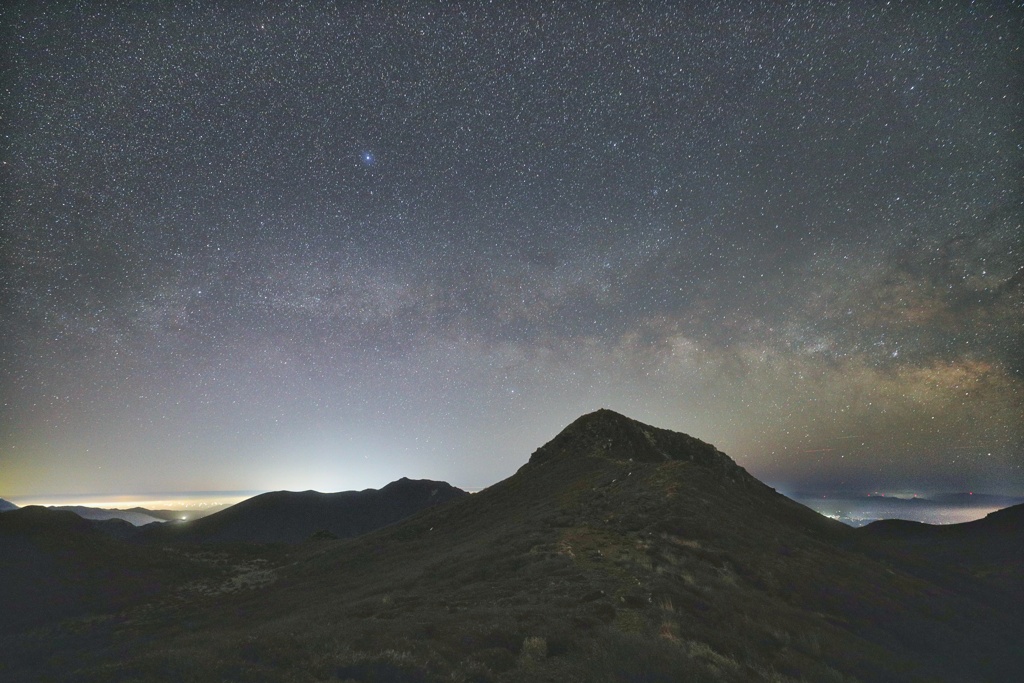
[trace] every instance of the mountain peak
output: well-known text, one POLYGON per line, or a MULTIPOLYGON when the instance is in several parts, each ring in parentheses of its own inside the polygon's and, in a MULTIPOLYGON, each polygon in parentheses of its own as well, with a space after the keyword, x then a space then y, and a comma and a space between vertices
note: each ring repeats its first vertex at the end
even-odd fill
POLYGON ((603 408, 579 417, 550 441, 532 454, 529 464, 541 464, 562 454, 585 455, 625 461, 650 462, 662 462, 674 460, 685 460, 724 470, 740 469, 731 459, 712 445, 689 435, 647 425, 609 409, 603 408))

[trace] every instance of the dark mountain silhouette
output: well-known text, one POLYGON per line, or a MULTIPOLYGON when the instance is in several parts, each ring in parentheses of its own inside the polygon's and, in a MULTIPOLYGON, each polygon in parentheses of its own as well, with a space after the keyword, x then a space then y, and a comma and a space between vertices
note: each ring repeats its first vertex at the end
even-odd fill
POLYGON ((97 508, 86 506, 49 506, 53 509, 72 511, 84 518, 94 520, 120 519, 129 522, 134 526, 144 526, 156 522, 196 520, 226 508, 228 506, 219 506, 215 509, 173 510, 153 510, 137 506, 132 508, 124 509, 117 509, 97 508))
POLYGON ((971 537, 975 539, 997 537, 1007 533, 1013 534, 1024 532, 1024 504, 1019 504, 989 513, 983 518, 975 521, 952 525, 932 525, 903 520, 880 520, 863 527, 858 533, 863 535, 907 541, 924 538, 934 542, 940 539, 971 537))
POLYGON ((934 571, 961 572, 988 582, 1000 584, 1024 606, 1024 532, 1024 503, 993 512, 976 521, 951 525, 932 525, 900 520, 881 520, 858 529, 858 534, 869 542, 871 549, 904 562, 920 564, 922 568, 933 567, 934 571))
MULTIPOLYGON (((856 530, 822 516, 766 487, 709 444, 604 410, 583 416, 535 453, 515 475, 483 491, 356 538, 285 546, 138 546, 134 549, 216 568, 220 573, 200 579, 186 566, 176 589, 112 616, 113 636, 99 626, 53 625, 0 640, 0 648, 12 654, 0 668, 9 680, 118 680, 563 681, 946 681, 1014 681, 1024 663, 1018 635, 1024 631, 1020 596, 997 575, 942 565, 902 547, 905 540, 923 532, 916 527, 856 530)), ((1011 510, 979 522, 982 536, 1021 533, 1020 513, 1011 510)), ((950 548, 970 548, 973 532, 944 530, 950 548)))
POLYGON ((0 604, 3 617, 0 621, 0 634, 6 630, 82 615, 112 612, 159 594, 177 566, 174 558, 161 558, 118 541, 133 525, 122 520, 89 521, 72 512, 36 506, 29 506, 0 514, 0 604))
POLYGON ((149 527, 141 532, 139 538, 147 541, 204 543, 246 542, 255 543, 295 543, 304 541, 321 531, 334 538, 350 538, 394 523, 423 509, 459 498, 469 494, 444 482, 403 478, 378 489, 334 493, 278 491, 255 496, 214 514, 194 521, 149 527))
POLYGON ((925 523, 946 525, 953 522, 963 522, 977 518, 992 510, 1024 503, 1024 498, 998 495, 972 494, 944 494, 906 498, 882 495, 864 495, 837 493, 815 494, 803 492, 795 492, 787 495, 825 515, 854 527, 861 527, 876 521, 888 519, 901 519, 925 523))
POLYGON ((19 506, 4 499, 0 499, 0 512, 4 512, 19 509, 19 506))

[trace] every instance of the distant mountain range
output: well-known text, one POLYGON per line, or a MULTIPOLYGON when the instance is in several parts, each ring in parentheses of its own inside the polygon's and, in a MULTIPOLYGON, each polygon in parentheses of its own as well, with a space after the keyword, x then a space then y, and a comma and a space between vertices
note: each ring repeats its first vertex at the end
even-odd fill
POLYGON ((831 681, 930 682, 1017 681, 1023 666, 1024 603, 1019 578, 1024 567, 1024 506, 1002 510, 974 523, 940 527, 888 521, 856 529, 826 518, 764 485, 710 444, 603 410, 582 416, 533 454, 515 475, 470 497, 451 488, 449 502, 422 508, 404 519, 346 540, 330 540, 329 509, 348 505, 379 521, 389 516, 369 511, 400 493, 422 503, 449 491, 439 482, 398 481, 378 492, 266 494, 194 523, 144 526, 136 536, 155 534, 153 543, 119 542, 62 513, 29 508, 0 515, 0 588, 0 608, 16 617, 13 625, 0 623, 0 678, 13 681, 174 680, 509 681, 831 681), (239 542, 254 531, 288 540, 317 536, 318 542, 264 545, 239 542), (33 615, 33 604, 44 605, 44 616, 33 615))
MULTIPOLYGON (((129 538, 141 542, 213 543, 297 543, 316 537, 322 539, 350 538, 396 522, 423 509, 465 496, 470 494, 443 482, 402 478, 379 489, 333 493, 279 491, 258 495, 212 514, 183 520, 181 511, 154 511, 138 507, 126 510, 96 508, 85 506, 32 506, 34 519, 42 519, 40 510, 69 512, 94 523, 92 529, 122 539, 129 538), (124 524, 98 522, 128 522, 135 530, 124 524)), ((4 501, 7 511, 20 509, 15 505, 4 501)))
POLYGON ((1024 503, 1024 497, 978 493, 963 492, 934 494, 926 496, 902 497, 889 495, 865 494, 836 494, 824 495, 812 492, 798 492, 791 495, 793 499, 802 502, 832 501, 885 503, 891 505, 904 505, 909 506, 932 505, 968 507, 1007 507, 1024 503))
MULTIPOLYGON (((49 509, 67 511, 72 512, 85 519, 101 521, 105 520, 118 519, 129 522, 134 526, 142 526, 148 524, 173 520, 178 521, 185 519, 197 519, 217 511, 216 509, 209 510, 201 509, 185 511, 175 510, 152 510, 140 507, 135 507, 128 509, 113 509, 76 505, 65 505, 63 506, 45 506, 49 509)), ((6 500, 0 498, 0 512, 4 512, 19 509, 17 505, 6 500)))
POLYGON ((92 520, 103 520, 118 519, 128 522, 134 526, 141 526, 153 523, 162 523, 166 520, 153 515, 141 508, 129 510, 106 509, 83 506, 50 506, 50 509, 67 511, 72 512, 85 519, 92 520))
POLYGON ((426 508, 470 495, 444 482, 403 478, 378 489, 334 493, 277 491, 255 496, 202 519, 147 528, 140 533, 139 539, 145 541, 203 543, 245 542, 254 543, 295 543, 307 540, 316 533, 322 538, 350 538, 394 523, 426 508))
POLYGON ((819 495, 797 493, 790 496, 824 515, 855 527, 859 527, 882 519, 901 519, 942 525, 968 521, 979 518, 991 510, 1024 503, 1024 498, 1007 496, 961 493, 935 495, 931 497, 918 497, 902 498, 894 496, 872 495, 845 495, 841 494, 819 495))

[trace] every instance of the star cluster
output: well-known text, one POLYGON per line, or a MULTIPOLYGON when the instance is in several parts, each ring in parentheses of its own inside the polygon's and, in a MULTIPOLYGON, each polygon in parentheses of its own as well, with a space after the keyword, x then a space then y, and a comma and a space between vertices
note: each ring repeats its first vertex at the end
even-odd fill
POLYGON ((762 479, 794 488, 1024 491, 1024 257, 1022 12, 1004 4, 635 3, 393 3, 384 9, 361 3, 139 3, 126 7, 60 2, 2 8, 2 202, 3 276, 1 494, 365 487, 403 476, 445 479, 464 488, 488 485, 516 470, 533 450, 579 414, 602 406, 713 442, 762 479))

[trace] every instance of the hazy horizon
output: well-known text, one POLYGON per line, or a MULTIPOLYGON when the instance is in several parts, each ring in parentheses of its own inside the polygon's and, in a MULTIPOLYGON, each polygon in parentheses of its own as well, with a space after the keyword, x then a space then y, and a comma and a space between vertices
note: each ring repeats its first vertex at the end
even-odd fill
MULTIPOLYGON (((781 492, 789 498, 807 506, 825 516, 855 527, 882 519, 900 519, 933 524, 953 524, 978 520, 995 511, 1024 501, 1024 496, 982 492, 952 491, 923 493, 863 491, 837 492, 781 492), (932 500, 941 496, 963 496, 978 495, 978 502, 932 500), (1002 504, 992 504, 989 497, 1013 499, 1002 504)), ((205 510, 216 507, 227 507, 269 491, 189 491, 97 496, 93 494, 57 494, 17 497, 0 495, 0 498, 19 506, 40 505, 52 507, 81 506, 104 509, 125 509, 137 507, 153 510, 205 510)), ((483 489, 463 489, 475 493, 483 489)), ((381 489, 386 483, 371 488, 381 489)), ((322 493, 333 493, 337 491, 318 491, 322 493)))
POLYGON ((55 507, 64 506, 81 506, 105 509, 125 509, 133 507, 140 507, 152 510, 175 510, 204 509, 212 507, 232 505, 268 491, 163 491, 165 492, 86 494, 62 494, 58 493, 32 494, 21 496, 7 496, 0 493, 0 498, 22 507, 36 505, 55 507))
MULTIPOLYGON (((20 505, 83 505, 107 507, 128 504, 155 509, 138 501, 153 503, 188 501, 189 505, 204 506, 223 504, 219 501, 235 501, 273 491, 314 491, 325 493, 379 489, 399 478, 364 486, 343 488, 316 488, 291 489, 284 487, 253 490, 239 489, 217 490, 118 492, 111 491, 94 493, 74 492, 34 492, 6 495, 0 490, 0 498, 20 505), (93 501, 86 504, 78 501, 93 501)), ((979 498, 990 496, 1024 499, 1024 492, 1018 492, 1007 489, 975 490, 960 490, 948 489, 926 490, 853 488, 844 490, 830 489, 797 489, 764 481, 768 485, 789 498, 800 501, 811 500, 819 498, 844 500, 848 498, 873 497, 898 501, 923 500, 934 500, 942 496, 969 495, 977 494, 979 498)), ((481 486, 462 486, 455 482, 438 479, 434 477, 407 477, 443 481, 463 490, 474 493, 497 484, 500 480, 481 486)))

